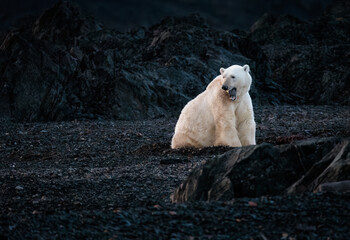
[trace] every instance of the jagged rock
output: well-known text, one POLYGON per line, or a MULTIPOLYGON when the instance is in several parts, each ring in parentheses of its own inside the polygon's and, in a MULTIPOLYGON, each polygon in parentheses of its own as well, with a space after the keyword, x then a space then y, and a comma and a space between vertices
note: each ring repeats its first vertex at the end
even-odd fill
POLYGON ((83 16, 73 4, 61 2, 46 11, 32 23, 26 22, 26 27, 20 27, 8 33, 1 46, 1 53, 4 58, 0 67, 2 79, 1 104, 5 106, 1 113, 18 120, 60 120, 78 118, 95 118, 99 116, 120 119, 141 119, 177 115, 185 104, 192 98, 205 89, 206 85, 217 75, 220 67, 232 64, 245 64, 251 61, 240 54, 235 42, 238 37, 234 33, 217 31, 209 27, 201 17, 197 15, 179 18, 173 17, 164 19, 161 23, 149 29, 141 28, 124 34, 105 28, 93 19, 83 16))
MULTIPOLYGON (((292 16, 280 16, 276 17, 269 14, 265 14, 251 27, 251 31, 246 38, 253 42, 251 43, 259 46, 260 54, 266 56, 266 64, 271 71, 266 77, 270 77, 275 82, 287 90, 287 94, 288 98, 283 99, 292 104, 299 103, 328 104, 333 104, 337 103, 346 105, 350 104, 350 98, 348 97, 350 92, 349 60, 350 52, 349 38, 350 32, 350 4, 345 1, 334 1, 329 7, 326 13, 320 18, 307 22, 299 20, 292 16), (294 96, 290 95, 291 92, 294 96)), ((259 55, 250 57, 255 61, 259 61, 259 55)))
POLYGON ((212 28, 198 14, 184 17, 169 17, 150 28, 138 28, 126 33, 122 33, 106 28, 96 20, 83 14, 71 3, 59 1, 55 6, 47 10, 39 18, 29 18, 6 34, 0 34, 0 116, 25 121, 67 120, 81 118, 145 119, 166 116, 177 116, 187 102, 205 89, 207 85, 219 72, 219 68, 235 64, 249 64, 252 70, 253 84, 250 92, 255 106, 262 104, 298 103, 319 104, 349 104, 350 83, 348 67, 350 18, 346 11, 340 11, 330 8, 329 14, 311 22, 304 22, 290 16, 277 17, 266 15, 252 27, 252 32, 248 34, 238 30, 230 32, 212 28))
POLYGON ((37 19, 33 25, 32 30, 33 34, 37 39, 46 40, 51 43, 58 44, 73 44, 78 40, 75 38, 79 38, 88 33, 94 31, 98 31, 102 29, 102 25, 90 17, 84 16, 77 7, 71 3, 67 2, 60 1, 51 8, 43 12, 43 14, 37 19))
POLYGON ((326 138, 318 140, 306 140, 291 144, 275 146, 271 144, 263 144, 233 149, 220 156, 216 159, 208 160, 207 163, 194 169, 187 179, 175 190, 171 197, 173 202, 182 202, 198 200, 230 200, 237 197, 256 197, 266 195, 273 195, 299 193, 316 191, 323 183, 350 180, 350 139, 332 138, 326 138))
POLYGON ((317 160, 313 165, 300 179, 287 189, 287 193, 299 193, 307 191, 314 191, 320 187, 324 188, 328 185, 321 186, 322 184, 350 180, 350 145, 349 140, 345 140, 335 145, 332 150, 325 154, 323 154, 322 158, 317 160))

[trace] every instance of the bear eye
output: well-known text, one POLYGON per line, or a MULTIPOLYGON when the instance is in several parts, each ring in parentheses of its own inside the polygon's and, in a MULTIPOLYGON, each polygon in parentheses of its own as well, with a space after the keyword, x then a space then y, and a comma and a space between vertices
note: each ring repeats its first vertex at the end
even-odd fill
POLYGON ((230 77, 234 79, 236 77, 234 75, 230 75, 232 76, 230 77))

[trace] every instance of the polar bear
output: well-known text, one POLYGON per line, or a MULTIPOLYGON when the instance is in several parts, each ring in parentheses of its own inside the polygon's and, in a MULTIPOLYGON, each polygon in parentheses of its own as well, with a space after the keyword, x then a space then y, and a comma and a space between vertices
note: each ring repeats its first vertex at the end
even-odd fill
POLYGON ((242 66, 234 65, 225 69, 220 67, 220 75, 215 78, 207 87, 205 91, 189 102, 183 109, 177 122, 171 144, 171 148, 194 147, 223 146, 228 146, 237 147, 256 144, 255 137, 256 125, 255 123, 252 102, 249 92, 252 80, 250 73, 250 67, 247 65, 242 66))

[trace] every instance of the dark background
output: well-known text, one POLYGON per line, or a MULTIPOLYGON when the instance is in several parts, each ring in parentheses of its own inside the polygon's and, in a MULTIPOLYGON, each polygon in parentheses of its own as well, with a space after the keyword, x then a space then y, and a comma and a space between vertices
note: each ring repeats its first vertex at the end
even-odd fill
MULTIPOLYGON (((272 13, 277 15, 282 14, 289 14, 301 19, 310 19, 320 16, 325 8, 332 0, 270 0, 272 1, 246 0, 223 1, 217 0, 168 0, 164 1, 160 0, 119 0, 115 1, 111 0, 98 1, 90 0, 76 0, 70 2, 76 2, 84 12, 92 15, 103 22, 109 27, 113 27, 119 30, 125 30, 137 26, 143 26, 147 27, 157 23, 166 16, 183 16, 192 13, 198 13, 205 17, 209 23, 216 27, 228 30, 236 28, 241 29, 248 29, 260 16, 266 12, 272 13)), ((24 0, 6 1, 2 0, 0 4, 0 31, 6 29, 14 23, 19 18, 29 14, 35 15, 40 14, 43 10, 52 6, 57 1, 53 0, 34 0, 28 1, 24 0)))
POLYGON ((350 90, 349 59, 350 53, 350 2, 342 0, 324 1, 258 1, 254 0, 220 1, 135 1, 79 1, 74 3, 63 1, 28 1, 2 2, 0 7, 2 27, 0 34, 0 116, 17 121, 54 121, 76 119, 119 119, 130 120, 178 116, 184 105, 205 89, 209 82, 217 76, 221 67, 249 64, 253 80, 250 92, 254 105, 348 105, 350 90))

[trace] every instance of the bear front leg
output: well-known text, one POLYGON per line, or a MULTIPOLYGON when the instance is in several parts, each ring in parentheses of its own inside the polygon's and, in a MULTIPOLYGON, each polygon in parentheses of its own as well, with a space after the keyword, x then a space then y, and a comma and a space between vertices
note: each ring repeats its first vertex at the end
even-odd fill
POLYGON ((175 149, 187 147, 194 147, 199 148, 205 146, 202 144, 194 138, 189 135, 190 134, 177 133, 175 133, 172 139, 171 146, 172 149, 175 149))
POLYGON ((256 145, 255 134, 256 136, 256 124, 254 120, 255 119, 248 119, 240 123, 237 130, 238 130, 238 135, 242 146, 252 145, 256 145))
POLYGON ((214 146, 225 146, 238 147, 242 146, 242 145, 239 139, 237 129, 236 131, 235 122, 233 121, 227 121, 221 120, 223 121, 217 121, 216 126, 216 138, 214 144, 214 146))

